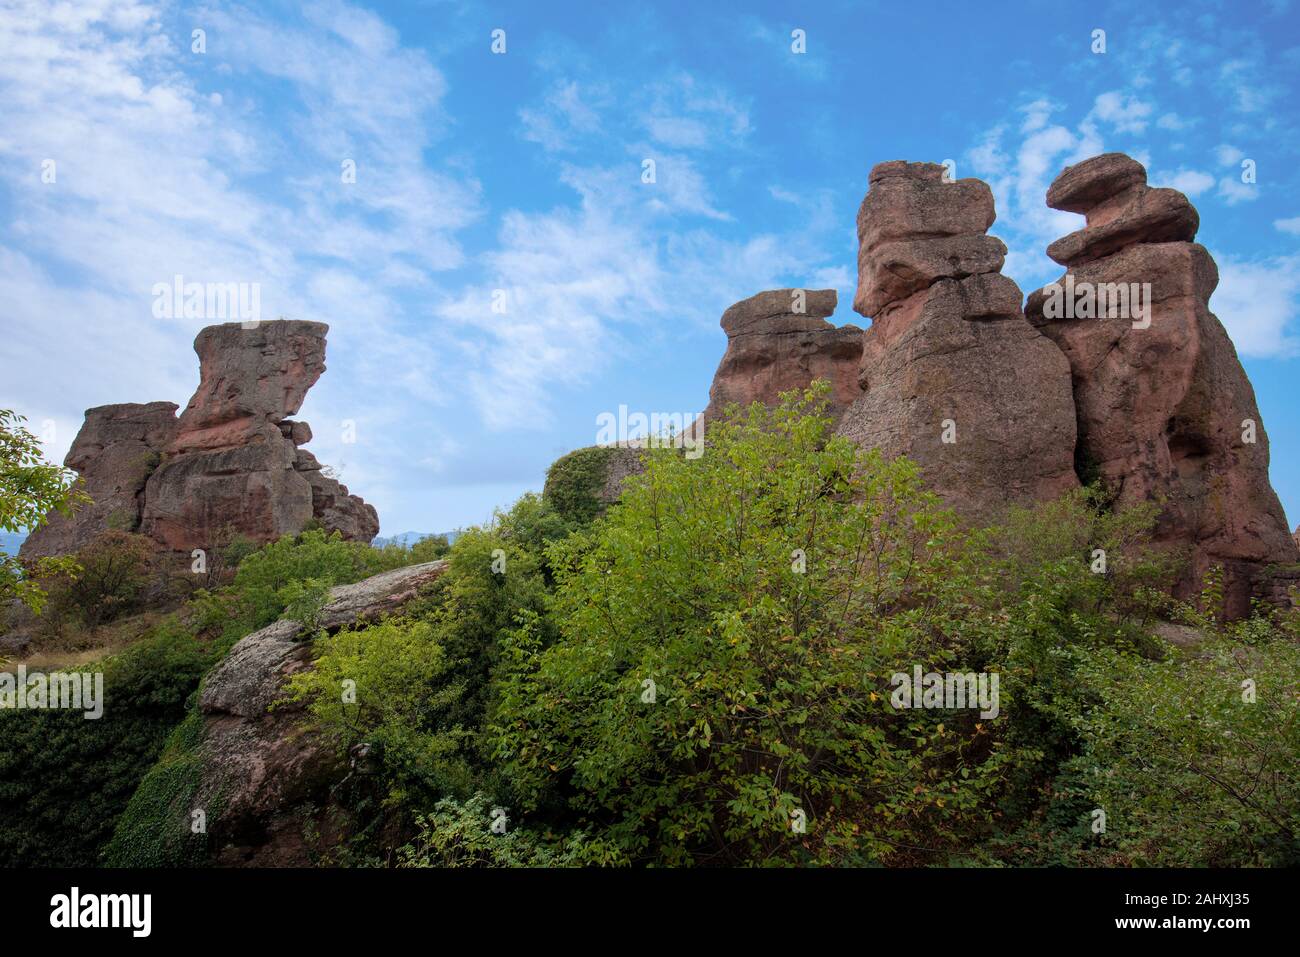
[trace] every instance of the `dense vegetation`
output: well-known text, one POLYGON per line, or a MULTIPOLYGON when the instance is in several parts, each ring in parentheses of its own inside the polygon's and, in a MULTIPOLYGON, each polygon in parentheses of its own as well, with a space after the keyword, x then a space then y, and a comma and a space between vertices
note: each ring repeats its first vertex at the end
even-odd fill
MULTIPOLYGON (((199 588, 176 610, 149 627, 147 638, 101 660, 72 669, 104 673, 104 717, 89 721, 77 710, 0 710, 0 865, 72 866, 97 864, 134 792, 171 739, 185 741, 185 730, 195 731, 194 721, 177 731, 186 716, 194 714, 195 693, 201 678, 238 638, 277 618, 311 591, 354 581, 403 564, 434 559, 446 551, 446 540, 428 539, 409 549, 391 545, 378 550, 312 529, 252 551, 245 543, 234 543, 226 559, 234 571, 232 583, 212 590, 199 588)), ((79 551, 70 564, 41 582, 49 598, 39 623, 59 648, 86 642, 103 633, 105 624, 136 608, 142 591, 160 575, 138 536, 111 530, 79 551)), ((171 582, 160 593, 173 593, 180 583, 171 582)))
MULTIPOLYGON (((343 755, 363 744, 374 769, 339 792, 350 822, 324 863, 420 866, 700 865, 1292 865, 1300 863, 1300 621, 1263 608, 1245 622, 1222 623, 1216 579, 1194 603, 1169 598, 1174 560, 1148 546, 1156 508, 1116 511, 1096 488, 1011 514, 998 528, 964 529, 923 486, 914 465, 884 459, 831 436, 819 387, 771 410, 756 406, 710 428, 707 454, 693 461, 670 449, 646 451, 647 469, 606 512, 592 505, 598 460, 569 461, 561 480, 457 538, 445 573, 398 617, 315 639, 316 669, 297 673, 285 690, 343 755), (895 674, 921 671, 998 677, 996 716, 975 707, 897 708, 895 674), (355 702, 337 694, 344 680, 355 682, 355 702)), ((188 863, 199 859, 150 837, 159 811, 190 785, 198 730, 192 694, 202 673, 241 635, 286 613, 306 620, 326 587, 447 552, 445 541, 373 550, 313 531, 232 558, 230 583, 198 591, 149 638, 108 661, 114 722, 0 713, 0 852, 6 862, 83 862, 102 857, 114 863, 188 863), (78 814, 84 836, 58 826, 78 814)))
POLYGON ((397 857, 404 865, 621 864, 1294 864, 1300 743, 1295 686, 1300 661, 1294 620, 1256 618, 1228 627, 1217 621, 1213 581, 1200 604, 1180 604, 1166 597, 1175 566, 1145 545, 1156 509, 1115 512, 1096 490, 1011 514, 1001 528, 963 532, 903 461, 888 462, 831 437, 810 393, 775 411, 755 408, 711 433, 708 454, 693 463, 670 450, 656 452, 618 505, 595 522, 564 522, 550 503, 531 497, 456 544, 439 593, 398 621, 320 641, 318 671, 301 675, 291 689, 344 746, 380 742, 386 792, 368 811, 387 825, 362 827, 347 860, 391 860, 391 847, 365 841, 415 831, 397 857), (972 709, 896 710, 889 678, 919 665, 927 671, 998 674, 1001 713, 988 720, 972 709), (1156 620, 1185 621, 1198 643, 1181 649, 1155 636, 1156 620), (336 690, 345 674, 358 681, 358 704, 339 705, 336 690), (501 574, 491 572, 495 547, 509 556, 501 574), (1258 692, 1249 703, 1240 684, 1248 671, 1258 692))

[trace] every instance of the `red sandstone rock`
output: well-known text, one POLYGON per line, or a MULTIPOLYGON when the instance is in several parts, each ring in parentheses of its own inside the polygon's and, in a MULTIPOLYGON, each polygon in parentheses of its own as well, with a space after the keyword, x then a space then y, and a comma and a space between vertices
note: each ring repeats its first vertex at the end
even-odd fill
MULTIPOLYGON (((376 510, 359 497, 350 494, 347 487, 323 472, 320 464, 311 453, 299 449, 296 454, 294 467, 311 485, 313 517, 325 528, 338 531, 345 539, 369 542, 379 533, 379 522, 376 510)), ((305 423, 295 423, 295 429, 300 425, 305 427, 305 423)))
POLYGON ((1130 187, 1147 184, 1146 170, 1140 163, 1123 153, 1112 152, 1099 155, 1064 169, 1052 183, 1047 194, 1047 205, 1052 208, 1077 213, 1087 213, 1105 201, 1126 192, 1130 187))
POLYGON ((1067 264, 1075 287, 1150 283, 1152 303, 1148 317, 1082 318, 1049 317, 1047 289, 1032 293, 1025 310, 1030 320, 1059 345, 1070 365, 1078 417, 1080 459, 1087 478, 1096 475, 1115 491, 1119 503, 1163 501, 1158 541, 1191 557, 1180 591, 1189 595, 1213 565, 1223 564, 1229 615, 1246 614, 1261 569, 1268 563, 1297 561, 1296 547, 1268 479, 1268 443, 1251 386, 1224 328, 1206 306, 1219 278, 1214 262, 1204 248, 1192 242, 1199 217, 1181 193, 1146 188, 1143 167, 1121 154, 1107 154, 1066 169, 1049 189, 1049 205, 1087 214, 1088 226, 1053 244, 1048 254, 1067 264))
POLYGON ((837 294, 834 290, 780 289, 759 293, 728 308, 720 321, 728 339, 726 351, 714 377, 704 419, 716 419, 731 402, 744 407, 755 401, 775 405, 781 392, 805 388, 815 379, 824 378, 832 382, 831 413, 836 416, 858 395, 856 377, 861 348, 861 329, 851 325, 836 327, 826 320, 836 308, 837 294), (801 300, 804 312, 797 312, 801 300))
POLYGON ((117 404, 87 409, 85 420, 63 463, 79 473, 81 488, 93 501, 67 517, 52 511, 43 525, 31 532, 20 549, 20 557, 27 559, 75 552, 109 527, 133 532, 139 528, 146 482, 176 432, 176 405, 165 401, 145 404, 117 404))
POLYGON ((176 434, 146 490, 142 530, 166 547, 177 550, 208 547, 237 534, 262 542, 300 531, 312 518, 350 538, 369 542, 379 530, 374 509, 314 468, 301 468, 298 445, 311 439, 309 426, 286 419, 297 412, 307 392, 324 371, 326 324, 278 319, 247 328, 235 322, 206 328, 194 340, 201 367, 201 384, 179 420, 176 434))
POLYGON ((993 519, 1009 503, 1053 498, 1078 484, 1073 468, 1075 426, 1067 363, 1057 347, 1024 321, 1019 286, 1000 273, 1006 246, 984 233, 996 218, 989 186, 973 178, 944 183, 942 166, 894 161, 875 166, 859 215, 859 282, 854 308, 874 321, 864 334, 859 384, 865 391, 842 416, 838 432, 863 446, 880 448, 888 455, 906 454, 920 465, 930 487, 966 518, 993 519))
POLYGON ((869 190, 858 213, 859 254, 858 258, 859 282, 853 308, 863 316, 874 317, 887 305, 920 290, 941 276, 961 277, 977 273, 999 271, 1007 248, 998 239, 984 235, 995 219, 993 197, 986 184, 972 178, 943 183, 944 166, 892 161, 875 165, 869 176, 869 190))

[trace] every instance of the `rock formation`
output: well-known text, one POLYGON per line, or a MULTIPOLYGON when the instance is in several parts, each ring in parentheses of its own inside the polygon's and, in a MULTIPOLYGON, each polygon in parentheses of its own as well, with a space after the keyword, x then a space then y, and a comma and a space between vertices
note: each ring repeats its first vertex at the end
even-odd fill
POLYGON ((297 412, 308 390, 324 371, 326 324, 278 319, 247 328, 237 322, 204 328, 194 342, 201 366, 199 388, 177 420, 173 403, 106 406, 91 410, 64 464, 78 471, 94 504, 65 519, 54 514, 23 543, 23 558, 71 552, 111 525, 141 531, 165 549, 184 552, 217 546, 236 534, 262 542, 300 531, 313 519, 350 539, 369 541, 379 532, 376 511, 325 473, 313 455, 298 447, 312 439, 309 426, 286 418, 297 412))
POLYGON ((863 446, 878 448, 890 456, 905 454, 919 464, 930 487, 963 516, 978 520, 995 519, 1008 503, 1050 499, 1079 484, 1074 471, 1075 419, 1066 360, 1058 348, 1025 320, 1018 285, 1000 272, 1006 249, 1001 241, 985 234, 995 217, 992 193, 986 184, 972 178, 946 182, 942 165, 893 161, 874 166, 858 217, 859 280, 853 308, 874 320, 864 334, 859 384, 863 391, 844 414, 838 431, 863 446))
POLYGON ((67 517, 55 512, 24 541, 19 554, 24 558, 75 552, 90 542, 99 532, 111 528, 134 532, 140 528, 146 482, 176 432, 176 403, 156 402, 145 404, 119 404, 91 408, 63 463, 80 474, 81 488, 92 501, 67 517))
MULTIPOLYGON (((329 826, 330 789, 346 775, 348 760, 312 729, 302 706, 287 704, 270 709, 282 696, 288 676, 312 667, 312 635, 380 618, 399 609, 446 570, 446 560, 399 568, 350 585, 334 587, 313 631, 285 618, 241 639, 205 679, 198 706, 203 723, 200 738, 184 760, 196 763, 197 784, 193 796, 183 805, 174 805, 162 811, 175 819, 147 823, 150 833, 138 835, 142 841, 157 841, 159 832, 190 836, 191 809, 202 808, 207 812, 207 835, 188 838, 204 844, 197 855, 214 864, 240 866, 308 866, 321 847, 312 844, 309 825, 320 831, 329 826)), ((146 800, 151 781, 146 779, 136 800, 146 800)), ((169 771, 163 764, 153 772, 165 776, 169 771)))
MULTIPOLYGON (((852 325, 837 327, 827 321, 837 306, 836 290, 777 289, 761 292, 729 307, 720 320, 728 342, 710 388, 710 400, 704 412, 684 430, 683 444, 693 455, 695 443, 707 442, 707 422, 717 421, 732 402, 745 408, 754 401, 774 406, 783 392, 808 387, 815 379, 828 379, 832 387, 828 411, 837 421, 858 393, 857 372, 862 346, 862 329, 852 325)), ((600 511, 620 498, 625 480, 645 470, 642 449, 630 444, 585 447, 564 456, 551 465, 543 495, 572 519, 589 518, 592 507, 600 511), (574 484, 583 486, 575 495, 574 484)))
POLYGON ((1297 561, 1297 550, 1268 477, 1269 446, 1252 389, 1225 329, 1207 307, 1219 276, 1213 258, 1194 240, 1200 217, 1181 192, 1147 187, 1145 168, 1121 153, 1100 155, 1063 170, 1050 187, 1047 200, 1050 207, 1086 215, 1086 226, 1051 244, 1047 253, 1068 270, 1057 285, 1033 292, 1025 309, 1030 321, 1059 346, 1069 363, 1077 412, 1079 467, 1085 478, 1098 477, 1113 490, 1120 505, 1149 500, 1164 503, 1156 540, 1189 554, 1191 561, 1180 589, 1190 593, 1213 565, 1224 565, 1227 612, 1235 617, 1248 611, 1250 595, 1270 588, 1258 580, 1265 564, 1297 561), (1147 312, 1134 307, 1134 293, 1147 312))
POLYGON ((745 407, 756 401, 773 405, 782 392, 803 388, 822 377, 832 384, 830 411, 837 419, 858 395, 857 369, 862 349, 862 330, 852 324, 837 328, 827 321, 837 306, 836 290, 779 289, 763 292, 735 304, 725 311, 720 322, 727 337, 727 346, 712 383, 709 402, 703 417, 706 422, 718 418, 730 402, 745 407))

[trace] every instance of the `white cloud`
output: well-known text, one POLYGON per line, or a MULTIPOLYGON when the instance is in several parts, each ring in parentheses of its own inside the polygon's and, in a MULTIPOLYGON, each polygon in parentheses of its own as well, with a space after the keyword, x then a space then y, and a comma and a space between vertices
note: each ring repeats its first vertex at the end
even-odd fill
POLYGON ((1214 186, 1216 181, 1214 176, 1204 171, 1180 169, 1176 172, 1162 172, 1151 176, 1149 182, 1154 186, 1166 187, 1178 190, 1189 196, 1194 197, 1214 186))
POLYGON ((720 147, 733 149, 742 143, 752 130, 748 109, 722 88, 699 81, 689 73, 679 71, 666 80, 651 86, 647 92, 648 104, 639 110, 645 115, 644 126, 654 141, 672 149, 707 149, 720 147))
POLYGON ((1300 236, 1300 216, 1275 220, 1273 224, 1276 229, 1288 234, 1300 236))
POLYGON ((1258 185, 1251 183, 1243 183, 1238 174, 1231 174, 1220 179, 1216 195, 1228 205, 1232 206, 1242 202, 1252 201, 1258 198, 1258 185))
POLYGON ((1060 109, 1060 105, 1045 98, 1039 98, 1019 109, 1025 116, 1021 128, 1021 133, 1030 133, 1038 130, 1045 126, 1052 113, 1060 109))
POLYGON ((1219 268, 1220 282, 1210 301, 1210 307, 1223 322, 1239 352, 1244 356, 1284 358, 1300 355, 1300 340, 1294 328, 1295 319, 1300 310, 1300 256, 1279 257, 1260 261, 1249 261, 1220 252, 1213 254, 1219 268))
POLYGON ((1235 147, 1227 144, 1220 144, 1215 151, 1216 157, 1221 165, 1236 165, 1243 159, 1245 155, 1242 151, 1235 147))
POLYGON ((1170 112, 1160 116, 1156 122, 1157 127, 1161 129, 1175 132, 1185 130, 1195 125, 1195 121, 1185 120, 1176 113, 1170 112))
POLYGON ((542 105, 522 108, 519 113, 524 129, 524 137, 553 152, 570 151, 577 149, 582 138, 598 133, 600 129, 598 106, 607 99, 607 92, 601 85, 581 87, 574 79, 557 82, 544 97, 542 105))
MULTIPOLYGON (((1046 207, 1046 193, 1051 182, 1065 167, 1101 152, 1105 149, 1092 112, 1073 129, 1061 124, 1032 123, 1020 125, 1021 139, 1008 145, 1008 126, 1003 124, 993 128, 964 155, 975 175, 986 180, 994 194, 997 218, 990 232, 1007 242, 1008 254, 1002 272, 1016 279, 1024 289, 1031 289, 1059 275, 1060 268, 1044 255, 1048 244, 1083 225, 1082 217, 1046 207)), ((1043 111, 1033 103, 1019 111, 1041 116, 1043 111)))
POLYGON ((1265 109, 1274 99, 1276 92, 1271 85, 1262 80, 1258 66, 1247 59, 1239 58, 1224 62, 1220 69, 1220 82, 1232 92, 1236 108, 1242 113, 1257 113, 1265 109))
POLYGON ((1139 134, 1145 131, 1154 106, 1150 103, 1131 96, 1127 96, 1118 91, 1111 91, 1100 95, 1096 98, 1091 115, 1106 123, 1117 132, 1139 134))
POLYGON ((349 466, 348 481, 380 509, 412 449, 384 437, 381 407, 410 422, 448 394, 429 372, 445 363, 449 348, 432 340, 397 298, 403 288, 431 291, 431 275, 464 262, 455 233, 479 216, 478 184, 454 167, 428 168, 423 152, 442 134, 444 79, 422 54, 400 47, 395 32, 372 14, 337 2, 312 5, 301 23, 271 25, 242 8, 204 10, 211 68, 188 71, 198 55, 174 45, 160 9, 140 3, 58 5, 11 4, 0 12, 0 170, 12 202, 11 222, 0 240, 0 284, 7 303, 5 352, 0 358, 0 403, 70 424, 49 454, 58 459, 88 406, 122 401, 187 400, 198 378, 191 340, 205 320, 156 320, 151 314, 151 286, 178 273, 190 280, 259 282, 264 319, 282 315, 330 322, 329 373, 309 394, 302 416, 317 419, 313 447, 324 461, 338 461, 333 421, 356 418, 377 454, 349 466), (246 90, 268 81, 287 85, 287 113, 263 119, 246 90), (357 161, 357 184, 343 184, 339 165, 345 157, 357 161), (41 183, 41 161, 56 161, 56 182, 41 183))

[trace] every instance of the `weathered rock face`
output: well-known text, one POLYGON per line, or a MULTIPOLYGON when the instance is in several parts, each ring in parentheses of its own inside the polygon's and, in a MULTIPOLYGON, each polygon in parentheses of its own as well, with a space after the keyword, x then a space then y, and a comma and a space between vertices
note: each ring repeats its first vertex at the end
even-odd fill
POLYGON ((235 323, 205 328, 194 341, 201 365, 201 384, 182 415, 162 466, 149 478, 143 529, 168 547, 182 549, 222 540, 231 530, 261 542, 299 531, 312 519, 350 539, 369 541, 379 531, 376 511, 323 472, 314 457, 296 447, 312 439, 308 424, 287 419, 299 410, 306 393, 324 371, 326 324, 283 320, 247 328, 235 323))
POLYGON ((312 486, 294 467, 297 451, 292 439, 284 435, 279 423, 298 410, 307 391, 324 371, 325 336, 328 326, 318 323, 279 320, 246 328, 234 322, 201 330, 194 344, 200 359, 200 386, 179 419, 177 434, 168 447, 164 462, 150 477, 143 520, 144 531, 170 549, 216 544, 234 531, 264 542, 302 529, 313 516, 312 486))
MULTIPOLYGON (((234 866, 308 866, 321 847, 313 844, 308 825, 326 828, 331 787, 346 776, 348 760, 314 730, 302 707, 288 704, 270 708, 284 695, 284 683, 293 674, 312 667, 312 641, 303 626, 291 620, 280 620, 240 640, 205 679, 199 705, 204 727, 197 749, 199 781, 194 797, 183 807, 172 807, 179 833, 189 833, 190 808, 209 808, 206 855, 215 863, 234 866)), ((440 561, 394 569, 352 585, 334 587, 316 626, 330 632, 360 622, 373 621, 398 610, 444 572, 448 563, 440 561)))
POLYGON ((110 526, 140 531, 166 549, 183 552, 217 546, 237 534, 262 542, 301 531, 311 519, 351 540, 371 541, 380 527, 375 510, 322 471, 314 456, 298 448, 313 437, 308 424, 289 420, 324 370, 326 324, 277 319, 248 329, 235 322, 203 329, 194 341, 201 365, 201 385, 178 420, 174 403, 105 406, 88 411, 86 422, 64 463, 80 472, 93 504, 66 520, 54 514, 24 542, 23 557, 70 553, 110 526))
POLYGON ((837 295, 835 290, 780 289, 763 292, 735 304, 724 312, 721 322, 728 344, 711 386, 709 403, 703 415, 705 422, 720 417, 725 407, 734 402, 745 408, 755 401, 774 405, 782 392, 804 388, 820 377, 831 381, 830 413, 837 418, 859 393, 856 381, 857 367, 861 352, 861 329, 852 325, 836 327, 826 320, 836 309, 837 295))
POLYGON ((93 501, 67 517, 52 512, 45 524, 33 531, 21 546, 20 557, 30 558, 75 552, 108 527, 135 532, 140 526, 146 482, 176 433, 176 403, 156 402, 145 404, 119 404, 91 408, 63 463, 80 474, 81 488, 93 501))
MULTIPOLYGON (((345 539, 369 542, 379 533, 379 522, 376 510, 357 496, 350 494, 348 488, 326 474, 315 456, 303 449, 297 449, 293 468, 306 479, 311 489, 312 516, 325 528, 338 531, 345 539)), ((305 423, 295 423, 295 431, 300 425, 305 427, 305 423)))
POLYGON ((996 217, 989 187, 974 178, 945 182, 941 165, 894 161, 874 166, 859 216, 859 282, 853 308, 874 320, 864 334, 859 384, 864 391, 844 414, 838 431, 862 446, 879 448, 888 456, 907 455, 921 466, 928 485, 963 516, 980 521, 995 518, 1009 503, 1051 499, 1079 484, 1074 470, 1075 418, 1066 360, 1058 348, 1025 320, 1018 285, 1000 273, 1006 246, 984 233, 996 217))
POLYGON ((1062 171, 1048 192, 1048 206, 1086 214, 1086 226, 1049 246, 1048 255, 1068 268, 1057 292, 1050 287, 1032 293, 1025 310, 1030 321, 1059 346, 1069 363, 1077 412, 1079 464, 1085 478, 1099 477, 1115 491, 1119 503, 1163 501, 1157 541, 1190 554, 1190 564, 1180 589, 1191 593, 1212 565, 1223 564, 1228 614, 1245 614, 1265 563, 1297 561, 1296 547, 1268 478, 1269 448, 1252 388, 1223 327, 1206 305, 1218 281, 1218 270, 1205 248, 1192 242, 1199 224, 1197 212, 1180 192, 1147 187, 1144 167, 1125 155, 1111 153, 1093 158, 1062 171), (1131 284, 1149 284, 1148 313, 1133 308, 1131 284), (1087 303, 1104 290, 1107 302, 1106 315, 1087 303), (1123 289, 1131 294, 1127 305, 1116 295, 1123 289))

